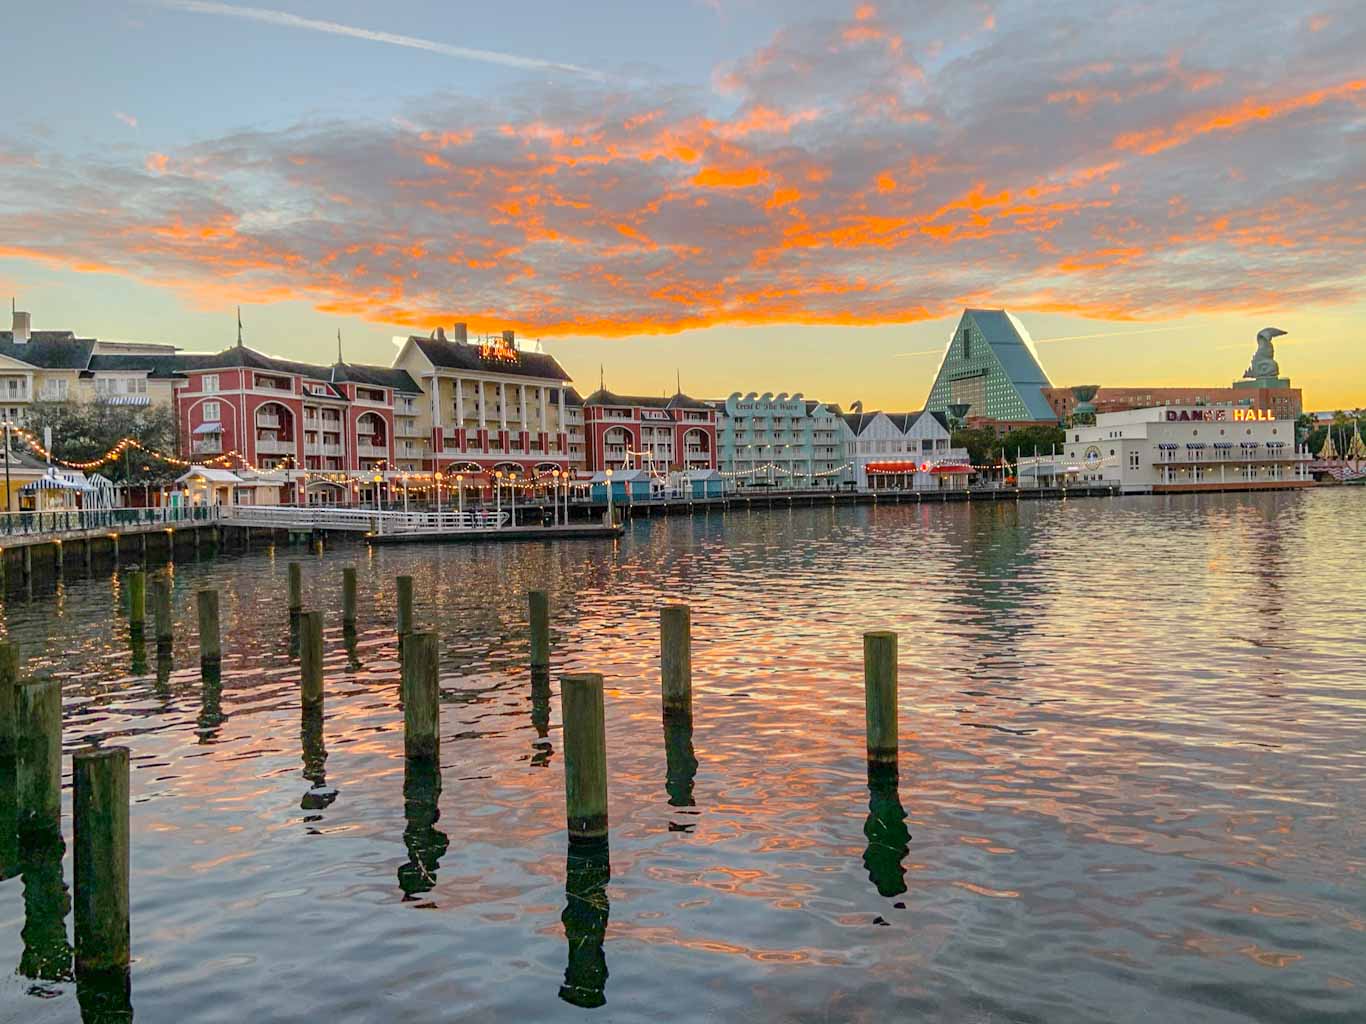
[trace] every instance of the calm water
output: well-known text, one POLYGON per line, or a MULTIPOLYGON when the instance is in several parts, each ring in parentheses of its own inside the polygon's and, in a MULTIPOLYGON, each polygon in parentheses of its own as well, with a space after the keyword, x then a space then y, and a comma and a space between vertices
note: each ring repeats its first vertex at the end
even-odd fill
MULTIPOLYGON (((113 739, 132 747, 133 1007, 139 1022, 534 1020, 1355 1021, 1366 1019, 1366 649, 1360 609, 1366 598, 1366 493, 1338 492, 795 511, 638 522, 623 541, 487 547, 338 548, 321 557, 281 550, 175 567, 178 632, 171 671, 134 667, 115 580, 70 578, 56 593, 6 601, 3 620, 30 667, 64 679, 67 745, 113 739), (612 830, 610 860, 566 856, 558 689, 531 686, 523 595, 532 586, 553 591, 556 666, 606 674, 612 830), (418 623, 441 631, 444 787, 404 772, 393 623, 395 575, 416 577, 418 623), (901 632, 901 785, 870 790, 863 763, 862 630, 901 632), (326 710, 321 734, 302 728, 286 606, 286 561, 306 560, 305 603, 328 612, 326 710), (666 736, 658 707, 657 606, 679 598, 694 606, 695 730, 666 736), (208 583, 223 589, 225 665, 221 693, 203 691, 197 673, 193 589, 208 583), (350 653, 339 625, 341 566, 359 565, 362 624, 350 653)), ((0 1021, 77 1021, 76 985, 63 979, 69 850, 0 883, 0 1021)))

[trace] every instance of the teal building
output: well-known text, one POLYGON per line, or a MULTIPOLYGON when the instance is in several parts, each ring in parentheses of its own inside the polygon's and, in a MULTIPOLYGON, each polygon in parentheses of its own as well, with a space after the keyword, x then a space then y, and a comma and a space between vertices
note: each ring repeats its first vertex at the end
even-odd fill
POLYGON ((968 407, 965 417, 979 417, 1003 421, 1037 421, 1056 422, 1058 417, 1043 392, 1051 383, 1038 358, 1033 342, 1024 326, 1006 310, 965 309, 947 347, 925 406, 927 411, 947 413, 950 406, 960 404, 968 407))

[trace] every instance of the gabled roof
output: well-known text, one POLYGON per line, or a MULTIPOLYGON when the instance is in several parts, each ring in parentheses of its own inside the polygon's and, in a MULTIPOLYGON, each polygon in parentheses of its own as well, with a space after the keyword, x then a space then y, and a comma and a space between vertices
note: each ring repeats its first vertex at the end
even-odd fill
POLYGON ((46 369, 68 369, 83 370, 88 366, 95 343, 94 339, 77 339, 71 331, 32 331, 29 342, 15 344, 12 331, 0 331, 0 354, 36 367, 46 369))
POLYGON ((565 389, 565 402, 567 406, 583 406, 584 400, 574 387, 569 387, 565 389))
POLYGON ((89 372, 112 371, 146 371, 150 379, 168 379, 184 376, 177 362, 179 357, 174 355, 161 356, 129 354, 105 354, 95 353, 90 358, 88 368, 89 372))
POLYGON ((712 406, 679 392, 670 397, 618 395, 604 389, 599 389, 584 399, 583 404, 597 406, 607 405, 616 406, 669 409, 683 408, 712 411, 712 406))
POLYGON ((860 435, 879 413, 875 411, 870 412, 842 414, 842 418, 855 436, 860 435))
POLYGON ((336 381, 387 387, 399 392, 418 394, 421 390, 406 370, 358 364, 339 363, 334 365, 332 379, 336 381))
POLYGON ((566 381, 572 379, 554 357, 544 353, 518 351, 517 363, 484 360, 481 356, 478 346, 449 340, 442 340, 411 335, 410 340, 434 366, 441 368, 459 369, 566 381))

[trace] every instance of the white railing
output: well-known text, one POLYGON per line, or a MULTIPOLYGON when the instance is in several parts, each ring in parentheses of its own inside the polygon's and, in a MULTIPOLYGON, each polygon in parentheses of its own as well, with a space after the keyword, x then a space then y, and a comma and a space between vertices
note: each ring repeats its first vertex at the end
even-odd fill
POLYGON ((258 413, 255 420, 257 427, 270 429, 279 428, 281 424, 280 418, 278 415, 266 413, 258 413))
POLYGON ((205 439, 192 441, 192 453, 197 454, 215 454, 223 452, 223 445, 221 439, 209 440, 205 439))
POLYGON ((358 456, 376 458, 387 458, 388 454, 387 447, 364 442, 357 442, 356 449, 358 456))
POLYGON ((294 454, 296 450, 295 442, 291 440, 283 440, 268 438, 259 438, 256 442, 256 449, 258 453, 279 454, 294 454))
POLYGON ((219 518, 218 506, 175 505, 140 508, 82 509, 11 512, 0 512, 0 538, 16 535, 52 534, 58 535, 98 530, 105 531, 196 522, 212 522, 219 518))
POLYGON ((509 525, 509 512, 492 510, 427 512, 379 511, 373 509, 314 506, 231 505, 222 507, 223 521, 239 525, 294 529, 345 530, 386 535, 437 534, 496 530, 509 525))

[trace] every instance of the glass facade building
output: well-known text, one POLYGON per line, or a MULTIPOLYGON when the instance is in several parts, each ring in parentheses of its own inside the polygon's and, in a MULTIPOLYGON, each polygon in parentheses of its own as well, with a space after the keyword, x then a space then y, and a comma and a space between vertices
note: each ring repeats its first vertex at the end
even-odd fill
POLYGON ((1004 310, 967 309, 963 313, 947 347, 926 404, 926 410, 946 413, 950 405, 961 404, 969 406, 966 416, 1005 421, 1036 421, 1055 422, 1058 418, 1043 390, 1052 386, 1042 367, 1028 332, 1016 318, 1004 310))

